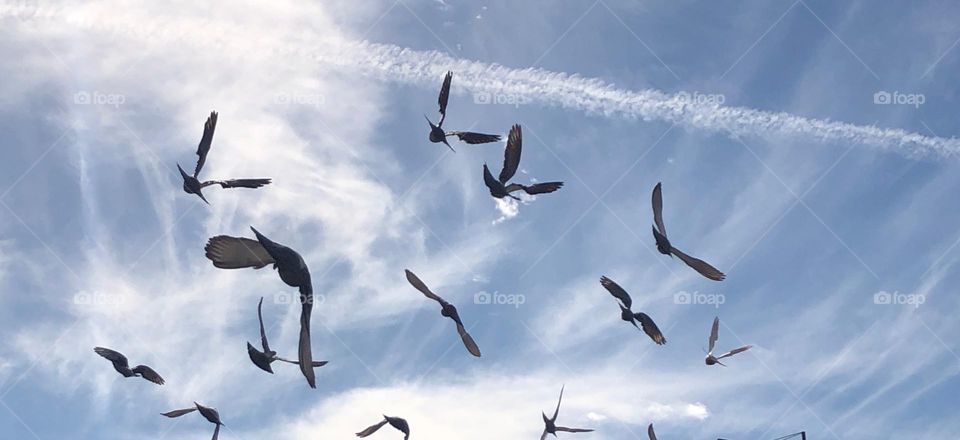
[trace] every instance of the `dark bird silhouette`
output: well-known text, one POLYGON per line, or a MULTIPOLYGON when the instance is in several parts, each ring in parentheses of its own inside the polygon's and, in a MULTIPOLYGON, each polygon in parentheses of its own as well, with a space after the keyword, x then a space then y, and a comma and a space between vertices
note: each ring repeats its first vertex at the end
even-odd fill
POLYGON ((661 345, 666 344, 666 339, 660 330, 651 318, 643 312, 635 313, 631 311, 632 300, 629 294, 620 286, 617 283, 603 275, 600 280, 601 285, 612 295, 619 300, 622 320, 631 323, 634 327, 641 328, 656 344, 661 345), (636 325, 639 320, 640 326, 636 325))
POLYGON ((384 419, 378 423, 370 426, 360 432, 356 433, 356 436, 363 438, 369 436, 379 430, 380 428, 389 423, 391 426, 405 434, 404 440, 408 439, 410 435, 410 431, 408 422, 405 419, 397 417, 392 417, 384 415, 384 419))
POLYGON ((519 167, 522 148, 522 133, 520 125, 514 125, 509 133, 504 155, 504 162, 498 178, 494 178, 487 165, 483 165, 484 181, 492 196, 496 198, 510 197, 516 200, 520 199, 510 194, 517 191, 523 191, 530 195, 550 193, 555 191, 563 186, 563 182, 547 182, 534 184, 529 186, 516 183, 508 184, 509 180, 514 176, 519 167))
POLYGON ((437 301, 442 306, 441 311, 441 315, 452 319, 456 324, 457 330, 466 349, 473 355, 477 357, 482 356, 479 348, 471 336, 465 328, 455 306, 449 303, 434 293, 413 273, 409 270, 405 270, 407 281, 428 298, 437 301))
POLYGON ((151 368, 145 365, 138 365, 131 369, 129 366, 128 360, 123 354, 111 349, 100 347, 95 347, 94 350, 97 354, 111 361, 115 370, 125 377, 141 377, 149 381, 162 386, 165 382, 159 374, 151 368))
POLYGON ((205 248, 207 258, 211 260, 215 267, 228 269, 247 268, 258 269, 272 264, 283 282, 292 287, 297 287, 300 294, 301 307, 299 350, 298 357, 300 369, 311 388, 316 388, 311 348, 310 325, 313 303, 313 291, 309 270, 300 254, 287 246, 274 242, 252 227, 251 228, 258 240, 221 235, 210 238, 205 248))
POLYGON ((176 418, 195 411, 199 411, 202 416, 211 423, 216 424, 215 429, 211 440, 217 440, 221 426, 226 426, 222 422, 219 414, 216 409, 203 406, 195 402, 194 403, 195 407, 191 408, 170 411, 162 414, 163 415, 170 418, 176 418))
POLYGON ((748 349, 752 348, 752 345, 743 346, 722 354, 719 356, 714 356, 713 352, 718 338, 719 322, 719 318, 716 316, 711 328, 711 333, 708 342, 708 351, 705 360, 706 365, 713 365, 718 364, 722 366, 726 366, 720 360, 748 350, 748 349))
POLYGON ((271 183, 271 179, 267 178, 246 179, 214 180, 205 181, 201 182, 198 178, 200 172, 206 161, 207 155, 210 149, 218 117, 218 113, 214 111, 209 116, 204 126, 203 134, 197 149, 198 160, 193 175, 186 174, 178 162, 177 167, 183 179, 183 189, 186 193, 198 195, 204 202, 209 203, 202 193, 202 189, 208 186, 215 185, 219 185, 223 188, 258 188, 271 183))
POLYGON ((551 434, 555 436, 557 431, 574 433, 583 432, 591 432, 594 430, 592 429, 570 428, 556 425, 555 423, 558 416, 560 405, 562 401, 563 390, 564 388, 562 387, 558 404, 552 418, 548 418, 546 414, 542 412, 542 416, 545 426, 545 427, 540 440, 546 439, 547 435, 551 434))
POLYGON ((650 423, 647 430, 648 434, 649 440, 657 440, 657 438, 652 423, 650 423))
POLYGON ((442 142, 452 151, 456 152, 445 139, 450 136, 457 136, 460 140, 469 144, 478 144, 496 142, 500 140, 502 136, 462 131, 453 131, 447 132, 442 127, 445 120, 446 110, 450 92, 450 87, 452 79, 452 72, 447 72, 443 81, 438 99, 440 118, 439 122, 435 126, 425 114, 424 116, 430 126, 429 140, 434 143, 442 142))
POLYGON ((658 251, 663 254, 676 256, 689 266, 704 276, 712 280, 721 281, 725 279, 725 275, 721 272, 706 262, 688 255, 673 247, 668 239, 662 216, 662 200, 661 183, 658 183, 655 187, 652 194, 652 201, 654 217, 653 234, 655 238, 658 251))
MULTIPOLYGON (((261 369, 272 374, 273 372, 271 365, 274 361, 279 361, 299 365, 299 361, 290 360, 279 357, 276 352, 270 349, 268 341, 265 332, 262 315, 262 306, 263 298, 261 297, 258 307, 258 314, 262 351, 259 350, 247 341, 247 348, 249 357, 254 364, 261 369)), ((313 367, 318 368, 327 364, 327 361, 313 361, 313 367)))

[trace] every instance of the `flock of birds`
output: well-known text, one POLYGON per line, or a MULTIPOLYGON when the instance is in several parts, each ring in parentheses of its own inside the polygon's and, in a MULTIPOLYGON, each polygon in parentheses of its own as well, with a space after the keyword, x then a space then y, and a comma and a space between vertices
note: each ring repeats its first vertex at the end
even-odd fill
MULTIPOLYGON (((309 269, 300 254, 288 246, 275 242, 251 227, 255 239, 222 235, 210 238, 205 247, 205 254, 215 267, 222 269, 262 268, 271 265, 285 284, 298 289, 301 307, 298 351, 296 361, 283 358, 270 348, 263 323, 262 296, 257 308, 261 341, 260 349, 247 342, 247 350, 251 362, 263 371, 273 374, 272 363, 276 361, 298 365, 310 388, 316 388, 315 369, 325 366, 328 361, 314 361, 310 335, 310 324, 313 305, 313 290, 309 269)), ((529 184, 509 183, 519 168, 522 146, 522 131, 519 124, 510 128, 506 143, 503 166, 495 179, 487 165, 483 165, 484 182, 492 197, 520 199, 511 193, 522 191, 529 195, 551 193, 563 187, 563 181, 529 184)), ((208 186, 219 185, 223 188, 258 188, 272 183, 270 178, 237 179, 200 181, 199 176, 211 147, 218 116, 212 111, 204 126, 203 134, 197 149, 198 160, 192 176, 177 163, 183 182, 183 190, 209 203, 201 191, 208 186)), ((663 206, 661 184, 657 183, 652 193, 653 233, 658 251, 664 255, 675 256, 709 280, 722 281, 726 276, 707 262, 685 254, 673 246, 668 238, 662 215, 663 206)), ((438 99, 440 118, 436 125, 425 115, 430 126, 429 141, 442 144, 455 151, 446 138, 453 136, 468 144, 480 144, 500 141, 502 136, 465 131, 445 131, 442 127, 445 120, 453 72, 448 72, 443 81, 438 99)), ((667 340, 650 315, 632 310, 632 299, 625 289, 604 275, 599 282, 619 303, 621 319, 646 333, 656 345, 665 345, 667 340)), ((454 321, 459 336, 468 353, 476 357, 481 357, 480 348, 465 327, 455 306, 436 294, 412 271, 405 270, 406 279, 412 287, 441 306, 441 315, 454 321)), ((139 377, 162 386, 165 380, 150 366, 140 365, 130 368, 128 359, 117 350, 95 346, 94 351, 111 362, 115 370, 125 377, 139 377)), ((196 411, 215 426, 212 439, 216 440, 223 424, 217 410, 194 402, 192 407, 162 413, 165 417, 176 418, 196 411)), ((706 365, 725 365, 719 361, 750 349, 750 344, 719 355, 713 353, 718 338, 719 318, 715 318, 712 324, 705 361, 706 365)), ((556 424, 563 395, 563 386, 552 418, 542 413, 544 427, 541 440, 558 432, 580 433, 594 431, 590 429, 564 427, 556 424)), ((405 440, 410 437, 410 427, 406 419, 384 415, 382 420, 355 434, 362 438, 372 435, 387 424, 403 433, 405 440)), ((647 428, 650 440, 657 440, 652 423, 647 428)))

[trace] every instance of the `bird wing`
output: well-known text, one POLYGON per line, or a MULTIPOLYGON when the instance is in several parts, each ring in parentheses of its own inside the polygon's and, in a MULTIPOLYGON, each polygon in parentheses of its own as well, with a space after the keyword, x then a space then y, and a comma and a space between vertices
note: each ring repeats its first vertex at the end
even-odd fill
POLYGON ((221 188, 259 188, 262 186, 271 184, 271 179, 231 179, 229 180, 209 180, 200 184, 201 189, 213 185, 220 185, 221 188))
POLYGON ((129 368, 128 359, 122 354, 114 350, 102 347, 95 347, 94 350, 97 354, 107 359, 113 363, 115 367, 122 368, 129 368))
POLYGON ((502 184, 506 184, 515 174, 519 166, 522 149, 522 132, 520 124, 514 124, 508 134, 508 138, 504 152, 504 160, 502 169, 499 175, 499 180, 502 184))
POLYGON ((494 178, 487 165, 485 163, 483 168, 484 172, 484 180, 485 184, 492 193, 496 188, 503 186, 499 181, 494 178))
POLYGON ((262 316, 262 305, 263 299, 262 296, 258 305, 258 316, 262 348, 265 353, 270 352, 268 341, 266 336, 262 316))
POLYGON ((629 294, 620 286, 615 282, 606 276, 602 276, 600 280, 601 285, 612 295, 616 298, 628 309, 632 306, 632 300, 629 294))
POLYGON ((713 266, 706 262, 688 255, 675 248, 671 248, 671 253, 681 259, 682 261, 705 277, 712 280, 721 281, 725 279, 725 275, 713 266))
POLYGON ((481 353, 479 347, 465 328, 462 324, 458 322, 457 327, 458 332, 461 337, 463 343, 466 348, 472 355, 477 357, 481 357, 481 353))
POLYGON ((554 192, 563 186, 564 182, 546 182, 542 183, 538 183, 533 185, 511 184, 506 187, 507 192, 513 192, 518 190, 522 190, 530 195, 534 195, 554 192))
POLYGON ((498 135, 487 134, 472 132, 454 131, 446 134, 450 136, 456 135, 460 140, 469 144, 480 144, 500 141, 502 136, 498 135))
POLYGON ((406 277, 409 283, 427 297, 441 303, 441 306, 447 302, 437 295, 432 292, 414 273, 409 270, 405 270, 406 277))
POLYGON ((161 415, 171 418, 179 417, 197 410, 197 407, 182 409, 170 411, 162 414, 161 415))
POLYGON ((562 401, 562 397, 565 386, 566 385, 563 385, 558 399, 558 403, 551 421, 555 421, 557 419, 559 411, 560 406, 562 401))
POLYGON ((718 339, 719 320, 716 316, 711 328, 711 332, 708 343, 708 352, 711 353, 713 352, 715 345, 718 339))
POLYGON ((717 359, 721 359, 732 356, 739 353, 749 350, 752 346, 753 345, 748 345, 746 346, 740 347, 723 354, 717 357, 717 359))
POLYGON ((594 430, 593 429, 571 428, 560 426, 556 426, 556 431, 571 432, 571 433, 586 432, 591 432, 594 430))
POLYGON ((662 216, 662 196, 661 183, 658 182, 652 193, 652 204, 655 224, 657 228, 662 235, 666 236, 666 232, 662 216))
POLYGON ((663 345, 666 343, 666 339, 660 330, 651 318, 643 312, 634 314, 635 318, 640 321, 643 330, 657 345, 663 345))
POLYGON ((657 440, 657 439, 653 426, 652 422, 648 427, 647 433, 648 433, 649 440, 657 440))
POLYGON ((132 369, 133 372, 142 375, 140 376, 149 381, 162 386, 165 382, 161 376, 157 372, 151 368, 145 365, 139 365, 132 369))
POLYGON ((445 76, 443 81, 438 99, 439 111, 441 117, 438 125, 442 125, 445 118, 446 110, 449 97, 450 90, 452 78, 452 72, 448 71, 445 76))
POLYGON ((356 433, 356 436, 361 438, 366 437, 374 433, 382 427, 387 423, 386 418, 378 423, 370 426, 360 432, 356 433))
POLYGON ((217 123, 218 113, 213 111, 205 122, 203 134, 198 146, 196 154, 198 155, 198 159, 194 174, 195 179, 196 178, 204 165, 212 143, 212 140, 217 123))
POLYGON ((312 366, 312 351, 310 331, 310 323, 313 304, 313 300, 312 285, 300 286, 300 292, 302 307, 300 320, 299 355, 298 357, 301 371, 311 388, 316 388, 315 377, 315 373, 312 366))
POLYGON ((220 424, 216 424, 215 429, 213 433, 212 438, 211 440, 217 440, 218 438, 219 433, 221 425, 220 424))
POLYGON ((275 262, 267 251, 258 241, 246 238, 221 235, 210 238, 205 247, 206 257, 212 261, 215 267, 225 269, 248 268, 259 269, 275 262))
POLYGON ((548 431, 545 429, 542 434, 540 440, 544 440, 546 439, 548 435, 548 431))

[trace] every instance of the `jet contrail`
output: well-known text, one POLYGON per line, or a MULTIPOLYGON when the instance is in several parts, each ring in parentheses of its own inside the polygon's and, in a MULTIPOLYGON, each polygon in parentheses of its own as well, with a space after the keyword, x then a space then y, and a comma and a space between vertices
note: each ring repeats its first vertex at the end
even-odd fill
MULTIPOLYGON (((319 37, 284 39, 268 38, 258 40, 255 47, 237 45, 236 41, 251 41, 247 39, 216 38, 212 39, 196 37, 198 29, 211 29, 211 23, 184 18, 172 23, 160 23, 152 17, 119 19, 113 10, 99 17, 63 10, 0 7, 0 16, 28 21, 56 21, 130 38, 134 35, 144 39, 178 39, 178 43, 193 45, 218 45, 217 49, 290 56, 313 60, 325 67, 336 66, 387 82, 415 85, 434 91, 447 70, 453 70, 456 76, 454 91, 472 93, 478 102, 486 101, 554 106, 612 118, 666 122, 687 128, 735 136, 755 136, 769 138, 788 136, 828 143, 853 144, 896 152, 912 158, 947 158, 960 151, 960 139, 928 136, 900 129, 861 125, 720 104, 715 101, 691 99, 699 95, 687 92, 669 93, 652 89, 634 91, 616 87, 599 79, 535 68, 517 69, 496 64, 455 58, 439 51, 422 51, 391 45, 319 37)), ((249 35, 249 30, 217 24, 216 31, 249 35)))

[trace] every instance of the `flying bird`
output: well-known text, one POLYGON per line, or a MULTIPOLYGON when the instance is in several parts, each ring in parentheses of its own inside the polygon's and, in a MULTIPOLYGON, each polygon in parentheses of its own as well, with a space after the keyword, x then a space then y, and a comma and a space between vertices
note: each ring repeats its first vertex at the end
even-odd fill
POLYGON ((428 298, 437 301, 442 306, 441 311, 441 315, 452 319, 456 324, 458 332, 466 349, 474 356, 480 357, 481 353, 477 345, 465 328, 455 306, 449 303, 434 293, 413 273, 409 270, 405 270, 407 281, 428 298))
POLYGON ((194 403, 195 407, 191 408, 170 411, 161 415, 171 418, 179 417, 194 411, 199 411, 202 416, 208 421, 216 425, 213 435, 211 440, 217 440, 221 426, 225 426, 221 421, 220 416, 216 409, 203 406, 195 402, 194 403))
POLYGON ((594 429, 569 428, 561 426, 557 426, 555 423, 558 416, 560 405, 562 400, 563 390, 564 388, 562 387, 558 404, 552 418, 548 418, 545 413, 542 413, 542 417, 545 424, 544 430, 541 436, 540 440, 546 439, 547 435, 551 434, 555 436, 557 431, 576 433, 581 432, 592 432, 594 429))
POLYGON ((356 436, 363 438, 369 436, 379 430, 380 428, 389 423, 391 426, 405 434, 404 440, 408 440, 410 433, 409 424, 405 419, 397 417, 392 417, 384 415, 384 419, 378 423, 370 426, 360 432, 356 433, 356 436))
POLYGON ((652 423, 650 423, 647 430, 648 434, 649 440, 657 440, 657 438, 652 423))
MULTIPOLYGON (((272 374, 273 372, 271 365, 274 361, 279 361, 299 365, 299 361, 290 360, 279 357, 276 352, 270 349, 265 332, 262 315, 262 306, 263 298, 261 297, 258 307, 258 317, 259 321, 262 351, 257 349, 247 341, 247 348, 249 357, 254 364, 261 369, 272 374)), ((327 361, 313 361, 313 368, 322 367, 328 363, 327 361)))
POLYGON ((145 365, 138 365, 131 369, 129 366, 128 360, 123 354, 111 349, 100 347, 95 347, 94 350, 97 354, 111 361, 115 370, 125 377, 141 377, 149 381, 162 386, 165 382, 159 374, 151 368, 145 365))
POLYGON ((615 282, 606 276, 602 276, 600 280, 601 285, 612 295, 618 300, 621 311, 621 319, 644 331, 656 344, 661 345, 666 344, 666 340, 663 334, 651 318, 643 312, 635 313, 631 311, 632 300, 629 294, 620 286, 615 282), (639 320, 640 326, 636 325, 639 320))
POLYGON ((277 270, 281 280, 289 286, 298 288, 301 302, 300 333, 298 358, 301 371, 311 388, 316 388, 311 348, 310 325, 313 303, 313 290, 309 270, 300 254, 287 246, 274 242, 252 227, 251 228, 258 240, 223 235, 210 238, 205 248, 207 258, 211 260, 215 267, 227 269, 248 268, 260 269, 270 264, 277 270))
POLYGON ((688 255, 673 247, 668 239, 662 216, 662 200, 661 183, 658 183, 655 187, 652 194, 652 200, 654 219, 653 234, 655 238, 658 251, 663 254, 676 256, 689 266, 710 280, 721 281, 725 279, 725 275, 711 265, 704 261, 688 255))
POLYGON ((523 191, 530 195, 550 193, 555 191, 563 186, 563 182, 546 182, 534 184, 529 186, 516 183, 508 184, 509 180, 514 176, 519 167, 522 147, 522 133, 520 125, 515 124, 510 130, 505 150, 503 166, 499 174, 498 178, 494 178, 487 165, 483 166, 484 181, 490 192, 491 196, 498 198, 510 197, 516 200, 520 199, 510 194, 517 191, 523 191))
POLYGON ((713 365, 718 364, 722 366, 726 366, 720 360, 748 350, 748 349, 752 348, 752 345, 743 346, 722 354, 719 356, 714 356, 713 352, 718 338, 719 322, 719 318, 715 317, 712 325, 711 332, 708 343, 708 352, 705 358, 706 365, 713 365))
POLYGON ((469 144, 478 144, 496 142, 500 140, 502 136, 462 131, 453 131, 447 132, 442 127, 445 120, 446 110, 450 92, 450 87, 452 79, 452 72, 448 71, 442 84, 438 100, 440 117, 439 121, 435 126, 426 115, 424 115, 431 129, 429 136, 429 140, 434 143, 442 142, 452 151, 456 152, 445 139, 450 136, 457 136, 460 140, 469 144))
POLYGON ((205 163, 207 155, 210 149, 218 117, 218 113, 214 111, 209 116, 204 126, 203 134, 197 149, 198 160, 193 175, 186 174, 178 162, 177 167, 183 179, 183 189, 186 193, 198 195, 204 202, 209 203, 201 192, 203 188, 213 185, 219 185, 223 188, 258 188, 271 183, 271 179, 267 178, 244 179, 214 180, 205 181, 201 182, 198 178, 199 174, 205 163))

